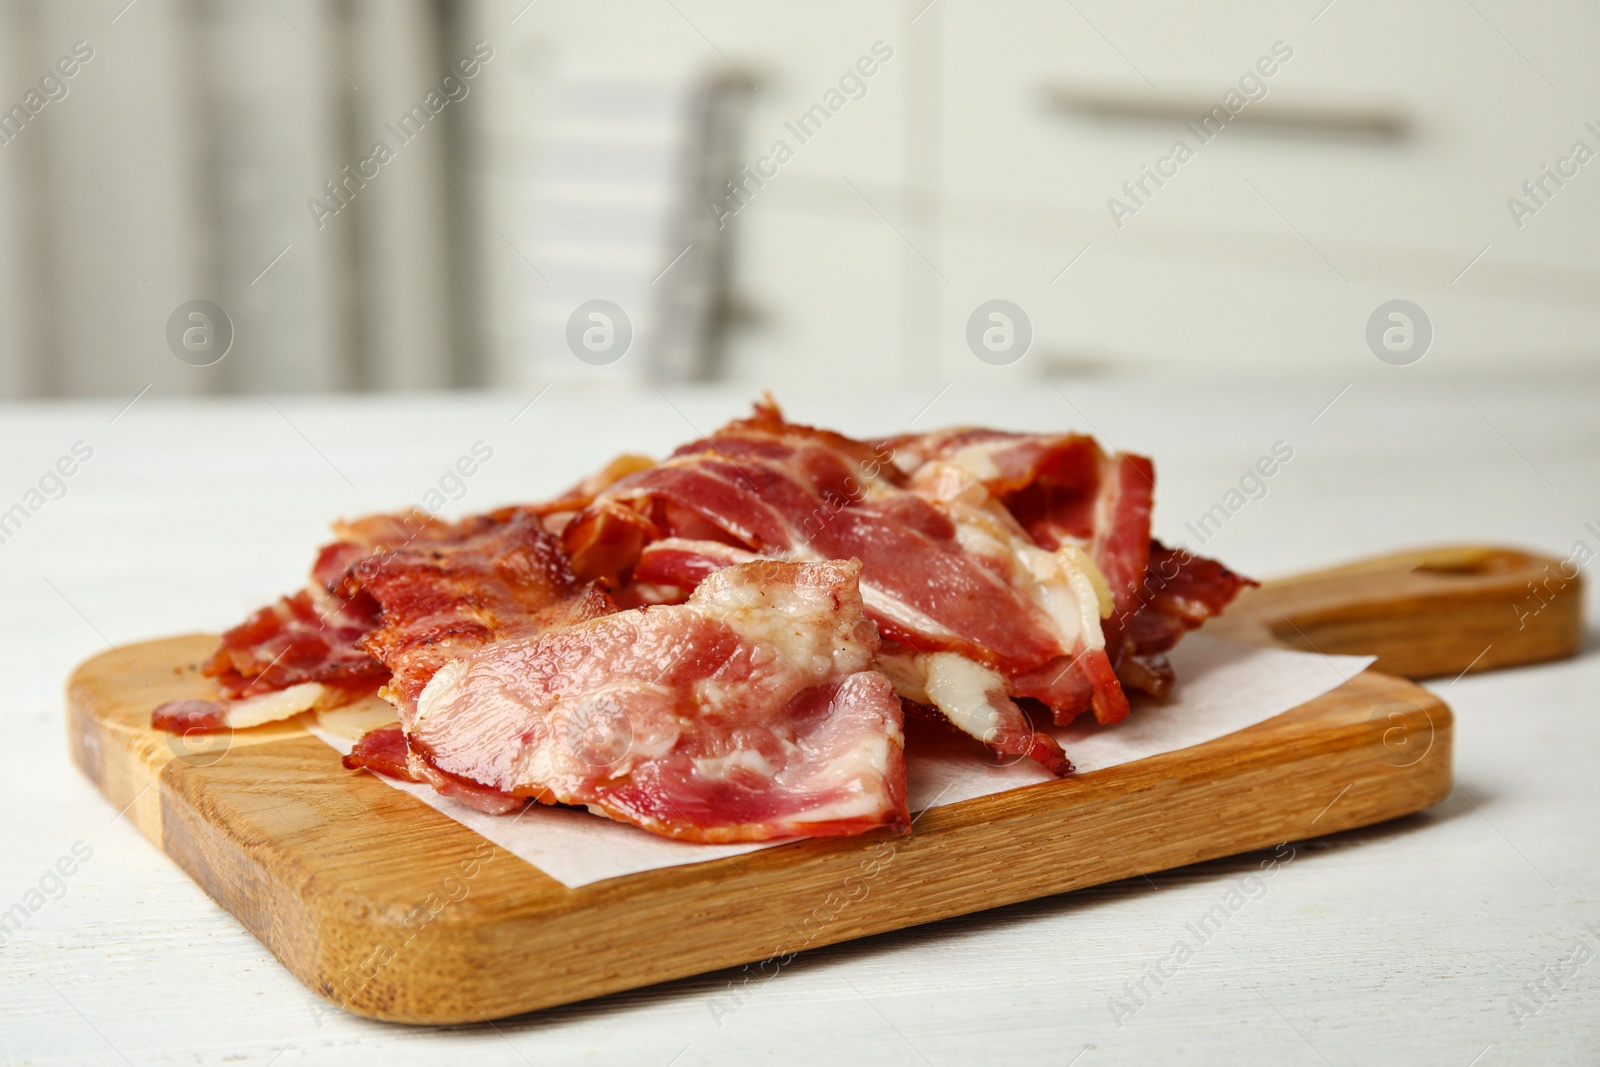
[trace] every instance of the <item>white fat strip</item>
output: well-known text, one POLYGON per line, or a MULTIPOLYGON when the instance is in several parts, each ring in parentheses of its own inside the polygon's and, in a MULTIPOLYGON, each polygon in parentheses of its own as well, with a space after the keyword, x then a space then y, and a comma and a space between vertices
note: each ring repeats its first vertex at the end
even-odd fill
POLYGON ((917 656, 922 662, 925 692, 930 701, 957 727, 987 744, 1003 733, 1003 724, 1010 716, 990 703, 990 693, 1006 693, 1005 681, 1001 675, 955 653, 941 652, 917 656))
POLYGON ((908 650, 895 651, 881 650, 875 664, 876 668, 888 678, 899 696, 921 704, 932 704, 926 689, 926 673, 925 656, 908 650))
POLYGON ((750 772, 771 780, 777 771, 760 752, 748 749, 736 749, 721 756, 696 758, 692 761, 697 775, 714 780, 722 780, 739 771, 750 772))
POLYGON ((965 472, 980 482, 999 477, 999 469, 992 458, 996 452, 1014 447, 1015 443, 1007 438, 975 443, 961 448, 942 462, 947 462, 965 472))
POLYGON ((229 729, 242 729, 289 718, 317 707, 320 702, 326 703, 330 691, 317 682, 306 682, 280 690, 228 703, 225 721, 229 729))
POLYGON ((1104 638, 1100 620, 1111 613, 1111 599, 1108 586, 1098 570, 1085 554, 1073 545, 1053 553, 1030 545, 1017 545, 1017 557, 1033 580, 1027 594, 1051 617, 1063 639, 1064 647, 1073 648, 1072 639, 1081 639, 1086 648, 1104 648, 1104 638))
POLYGON ((1075 545, 1066 545, 1053 553, 1038 546, 969 471, 951 462, 936 461, 925 466, 912 487, 956 524, 956 539, 965 552, 998 562, 1014 588, 1035 604, 1051 619, 1063 649, 1104 648, 1104 637, 1100 620, 1110 615, 1112 604, 1108 583, 1088 555, 1075 545))
POLYGON ((1109 618, 1114 609, 1114 598, 1108 582, 1089 554, 1076 544, 1067 543, 1053 553, 1059 564, 1070 572, 1074 582, 1079 576, 1087 580, 1090 595, 1084 597, 1085 602, 1094 601, 1098 606, 1098 617, 1109 618))
POLYGON ((831 590, 776 583, 759 583, 732 579, 729 571, 721 571, 706 580, 689 603, 705 616, 724 623, 744 641, 774 650, 783 666, 806 679, 817 681, 836 674, 852 673, 869 668, 873 652, 854 633, 842 632, 837 619, 838 611, 831 590))
POLYGON ((909 700, 933 705, 953 724, 972 737, 988 743, 1000 735, 1011 713, 995 707, 990 694, 1006 694, 1006 682, 1000 674, 956 653, 917 653, 896 651, 880 655, 877 666, 890 680, 899 695, 909 700))

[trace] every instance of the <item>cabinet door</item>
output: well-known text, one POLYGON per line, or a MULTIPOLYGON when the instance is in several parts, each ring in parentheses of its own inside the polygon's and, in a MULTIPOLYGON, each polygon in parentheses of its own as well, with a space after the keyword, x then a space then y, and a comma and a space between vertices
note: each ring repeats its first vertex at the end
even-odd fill
MULTIPOLYGON (((1378 304, 1400 296, 1421 304, 1434 323, 1433 365, 1464 373, 1527 370, 1580 366, 1594 354, 1600 289, 1593 239, 1600 216, 1600 163, 1577 164, 1574 143, 1600 152, 1597 70, 1585 54, 1600 28, 1600 13, 1573 2, 1537 9, 1494 3, 1420 3, 1399 9, 1356 3, 1187 5, 1085 1, 1043 14, 1035 7, 940 5, 946 90, 941 103, 945 242, 952 270, 1037 311, 1039 370, 1139 366, 1169 370, 1383 374, 1366 343, 1366 321, 1378 304), (1535 214, 1514 218, 1507 204, 1545 164, 1569 174, 1535 214), (1050 280, 1086 246, 1089 251, 1052 284, 1050 280), (1225 123, 1200 118, 1223 104, 1225 123)), ((969 364, 956 329, 977 292, 946 314, 943 355, 952 371, 969 364)))
POLYGON ((1181 5, 1170 1, 987 5, 959 0, 747 7, 714 1, 660 9, 613 3, 554 9, 526 23, 528 36, 576 63, 698 64, 737 71, 757 86, 745 140, 752 165, 784 140, 794 152, 734 218, 734 317, 722 366, 735 378, 772 385, 827 374, 855 381, 1001 379, 1087 373, 1389 375, 1367 344, 1367 322, 1381 303, 1402 297, 1424 308, 1434 341, 1417 374, 1548 373, 1587 365, 1600 332, 1600 281, 1592 241, 1600 215, 1600 165, 1574 146, 1600 151, 1600 75, 1585 53, 1600 29, 1600 12, 1572 2, 1523 9, 1500 0, 1427 0, 1398 9, 1367 3, 1181 5), (968 321, 981 303, 998 298, 1020 305, 1034 329, 1029 354, 1009 367, 979 362, 967 342, 968 321), (891 56, 816 129, 795 127, 879 41, 891 56), (1523 183, 1543 183, 1536 204, 1523 183))

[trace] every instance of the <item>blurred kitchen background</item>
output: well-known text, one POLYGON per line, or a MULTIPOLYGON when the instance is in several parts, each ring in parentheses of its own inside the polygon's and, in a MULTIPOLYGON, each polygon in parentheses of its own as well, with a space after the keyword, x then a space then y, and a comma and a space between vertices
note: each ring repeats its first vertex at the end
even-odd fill
POLYGON ((1435 338, 1418 371, 1459 376, 1592 374, 1600 344, 1600 163, 1574 157, 1576 141, 1600 150, 1600 8, 1570 0, 1532 6, 1497 0, 1115 3, 1110 0, 743 3, 721 0, 0 0, 0 397, 334 391, 536 386, 558 379, 871 384, 1123 375, 1353 378, 1393 372, 1368 350, 1365 324, 1380 302, 1403 297, 1426 310, 1435 338), (195 298, 223 307, 236 336, 225 360, 197 368, 169 350, 168 318, 195 298), (973 358, 968 317, 989 299, 1013 301, 1032 322, 1027 356, 1001 367, 973 358), (574 310, 592 299, 622 307, 634 335, 625 357, 601 367, 575 357, 567 337, 574 310), (1191 129, 1253 70, 1248 102, 1211 141, 1191 129), (1182 137, 1194 158, 1161 164, 1182 137))

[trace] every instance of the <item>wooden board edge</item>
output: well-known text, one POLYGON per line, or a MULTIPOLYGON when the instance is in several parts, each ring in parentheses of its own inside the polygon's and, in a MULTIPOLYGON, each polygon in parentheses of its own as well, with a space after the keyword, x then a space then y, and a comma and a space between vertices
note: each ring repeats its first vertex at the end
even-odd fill
POLYGON ((118 811, 119 816, 127 816, 145 838, 164 852, 159 795, 152 793, 150 787, 157 781, 159 769, 146 760, 138 758, 127 736, 110 722, 94 714, 95 703, 84 696, 77 684, 83 670, 93 659, 80 666, 67 686, 65 723, 69 756, 80 771, 118 811), (121 750, 134 758, 124 760, 106 759, 107 753, 121 750))
MULTIPOLYGON (((135 727, 137 716, 109 715, 73 684, 68 686, 68 730, 74 760, 115 805, 126 805, 144 834, 171 856, 313 991, 355 1014, 405 1023, 464 1023, 526 1012, 806 949, 1393 818, 1437 804, 1449 791, 1453 720, 1444 702, 1416 686, 1370 672, 1297 711, 1350 698, 1350 686, 1371 705, 1379 691, 1424 716, 1434 741, 1424 759, 1399 767, 1383 749, 1384 724, 1356 714, 1308 744, 1293 712, 1211 743, 1083 777, 1096 790, 1081 813, 1061 790, 1025 789, 931 810, 910 839, 889 839, 894 862, 875 872, 868 891, 896 901, 895 909, 851 905, 835 915, 824 903, 881 840, 802 843, 722 861, 631 876, 560 894, 566 906, 529 912, 503 907, 482 911, 477 902, 447 909, 420 931, 406 929, 395 909, 375 909, 315 865, 294 871, 286 903, 283 853, 249 826, 228 823, 203 795, 204 774, 135 727), (1293 803, 1278 802, 1249 838, 1217 836, 1217 820, 1157 835, 1121 851, 1127 874, 1107 874, 1105 868, 1040 869, 1037 862, 1067 835, 1089 852, 1101 847, 1082 826, 1060 825, 1069 814, 1122 818, 1114 807, 1225 811, 1241 818, 1258 817, 1285 764, 1294 766, 1301 790, 1293 803), (1184 768, 1206 748, 1231 767, 1229 779, 1209 782, 1184 768), (781 931, 816 918, 819 906, 828 918, 800 947, 780 943, 781 931), (618 931, 575 927, 573 916, 601 905, 618 931), (641 955, 637 929, 672 929, 675 940, 641 955), (509 973, 532 977, 508 992, 493 977, 509 973), (1300 793, 1313 784, 1330 793, 1315 804, 1300 793), (947 874, 966 863, 981 873, 953 881, 947 874), (772 899, 750 899, 749 880, 769 891, 772 899), (585 945, 582 961, 570 958, 575 938, 585 945), (725 937, 729 924, 749 934, 725 937), (628 903, 648 883, 646 899, 628 903), (131 760, 106 759, 120 750, 131 760), (1002 861, 1006 877, 991 876, 1002 861), (403 951, 386 950, 398 938, 403 951)), ((83 665, 107 667, 110 652, 83 665)), ((422 817, 450 821, 419 804, 422 817)), ((458 826, 464 840, 482 840, 458 826)))
MULTIPOLYGON (((742 964, 761 963, 812 948, 1393 819, 1438 804, 1452 789, 1453 716, 1443 702, 1409 685, 1404 692, 1426 719, 1432 741, 1424 758, 1402 765, 1375 746, 1369 719, 1353 720, 1309 746, 1293 730, 1263 730, 1255 753, 1241 747, 1227 780, 1182 773, 1178 752, 1154 758, 1135 775, 1100 772, 1116 785, 1075 806, 1052 796, 1046 821, 1038 807, 1046 791, 1000 794, 929 811, 913 836, 825 843, 796 863, 804 845, 767 850, 728 860, 652 872, 569 891, 572 906, 565 915, 503 914, 487 922, 480 912, 447 909, 420 931, 371 913, 361 935, 351 938, 345 908, 311 907, 292 917, 240 900, 230 887, 255 883, 246 872, 259 858, 247 856, 200 811, 167 810, 172 855, 189 871, 236 871, 228 880, 195 876, 310 988, 346 1011, 387 1022, 452 1024, 504 1017, 742 964), (1116 875, 1102 867, 1051 869, 1038 860, 1061 846, 1050 833, 1065 832, 1089 850, 1103 849, 1097 823, 1116 814, 1111 808, 1208 813, 1187 823, 1187 840, 1149 839, 1117 847, 1116 875), (890 855, 861 885, 894 907, 835 906, 868 854, 890 855), (1293 803, 1282 803, 1281 780, 1284 766, 1293 765, 1298 786, 1293 803), (1233 818, 1258 820, 1249 838, 1218 830, 1233 818), (592 908, 608 916, 602 927, 573 920, 592 908), (989 808, 993 818, 971 825, 973 807, 989 808), (988 872, 952 883, 950 869, 988 872), (629 900, 635 886, 653 884, 647 898, 629 900), (1060 831, 1059 820, 1080 815, 1085 823, 1060 831), (802 945, 782 931, 807 929, 802 945), (571 959, 575 940, 583 944, 582 961, 571 959), (1274 794, 1264 819, 1261 797, 1274 794), (751 884, 771 895, 752 899, 751 884)), ((339 892, 329 880, 320 890, 339 892)))

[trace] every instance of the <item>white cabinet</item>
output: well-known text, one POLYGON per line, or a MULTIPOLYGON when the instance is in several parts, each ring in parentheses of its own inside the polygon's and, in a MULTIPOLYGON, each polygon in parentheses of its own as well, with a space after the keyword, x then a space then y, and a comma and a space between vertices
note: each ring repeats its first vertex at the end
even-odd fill
POLYGON ((1397 373, 1374 358, 1365 340, 1367 318, 1384 300, 1415 300, 1434 323, 1429 356, 1406 373, 1451 377, 1521 368, 1533 375, 1589 368, 1600 345, 1600 270, 1594 240, 1600 221, 1600 161, 1577 168, 1519 228, 1506 203, 1583 140, 1600 153, 1600 77, 1589 53, 1600 34, 1600 11, 1571 2, 1525 9, 1495 0, 1388 5, 1342 0, 1330 4, 1020 3, 913 2, 767 6, 713 3, 542 5, 511 28, 563 63, 636 61, 738 69, 759 86, 745 139, 751 161, 766 152, 878 40, 893 50, 859 98, 848 100, 736 217, 734 292, 749 313, 730 333, 726 364, 736 378, 772 385, 824 375, 854 382, 977 379, 1140 370, 1169 374, 1316 375, 1347 380, 1397 373), (1034 320, 1032 351, 1015 366, 993 367, 975 360, 964 341, 966 319, 982 300, 1012 299, 1034 320), (1233 91, 1256 96, 1221 133, 1203 143, 1187 125, 1233 91), (1157 165, 1170 172, 1118 225, 1107 203, 1157 165), (1162 161, 1181 137, 1194 152, 1181 166, 1162 161))

